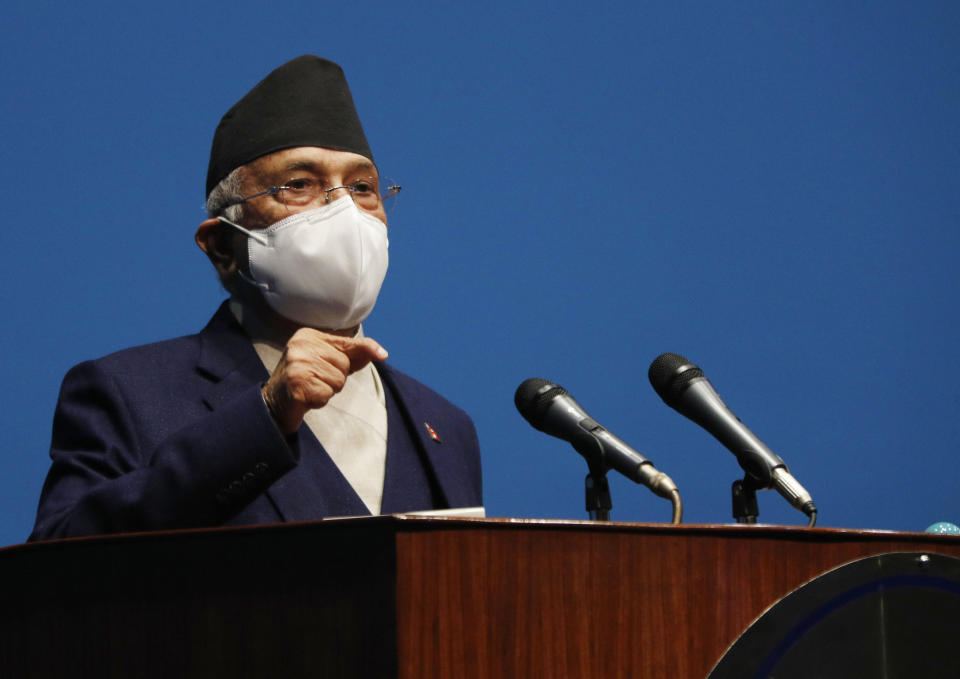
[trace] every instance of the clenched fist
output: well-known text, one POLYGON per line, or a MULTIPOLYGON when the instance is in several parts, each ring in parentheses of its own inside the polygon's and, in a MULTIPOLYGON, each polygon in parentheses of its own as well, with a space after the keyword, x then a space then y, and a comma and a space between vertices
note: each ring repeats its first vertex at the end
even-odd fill
POLYGON ((334 335, 310 328, 301 328, 292 335, 285 348, 278 365, 262 389, 263 398, 270 412, 282 431, 288 435, 298 429, 307 411, 325 405, 331 397, 342 389, 348 375, 364 367, 371 361, 383 361, 387 356, 387 351, 371 338, 351 338, 334 335))

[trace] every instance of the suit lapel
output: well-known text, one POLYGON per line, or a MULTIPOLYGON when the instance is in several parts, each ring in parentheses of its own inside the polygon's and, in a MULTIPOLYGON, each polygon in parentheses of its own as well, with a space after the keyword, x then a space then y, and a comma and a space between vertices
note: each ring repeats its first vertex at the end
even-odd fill
POLYGON ((200 353, 197 365, 198 371, 207 375, 210 380, 201 397, 208 407, 215 409, 235 395, 238 391, 255 383, 265 381, 268 375, 251 343, 236 320, 230 312, 225 302, 200 334, 200 353))
POLYGON ((308 427, 303 425, 297 433, 300 450, 300 462, 296 467, 279 479, 266 491, 286 521, 305 521, 331 516, 347 516, 370 515, 369 510, 308 427))
MULTIPOLYGON (((436 400, 423 398, 411 381, 405 380, 389 365, 378 363, 376 367, 382 379, 394 392, 396 406, 400 411, 410 433, 410 437, 425 455, 448 507, 464 506, 470 503, 465 491, 465 485, 456 455, 449 451, 443 440, 444 425, 447 421, 442 411, 435 404, 436 400)), ((405 437, 391 433, 388 437, 388 458, 392 447, 403 444, 405 437)))
MULTIPOLYGON (((283 521, 309 520, 331 515, 356 515, 369 513, 363 503, 308 427, 304 426, 297 433, 295 444, 299 447, 300 461, 296 467, 272 484, 266 493, 283 521)), ((210 382, 201 397, 206 405, 213 410, 252 384, 263 383, 269 376, 249 339, 224 303, 201 333, 201 350, 197 369, 209 376, 210 382)))

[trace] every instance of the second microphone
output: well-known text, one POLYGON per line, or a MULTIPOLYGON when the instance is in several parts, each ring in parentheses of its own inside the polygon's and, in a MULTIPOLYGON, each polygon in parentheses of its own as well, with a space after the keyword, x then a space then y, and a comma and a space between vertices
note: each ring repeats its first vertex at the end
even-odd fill
POLYGON ((569 442, 590 463, 595 462, 616 470, 628 478, 649 488, 659 496, 672 500, 674 492, 679 494, 677 487, 670 477, 656 469, 653 463, 608 431, 587 414, 563 387, 539 378, 531 378, 524 381, 517 389, 515 395, 515 405, 522 416, 535 428, 550 435, 569 442))

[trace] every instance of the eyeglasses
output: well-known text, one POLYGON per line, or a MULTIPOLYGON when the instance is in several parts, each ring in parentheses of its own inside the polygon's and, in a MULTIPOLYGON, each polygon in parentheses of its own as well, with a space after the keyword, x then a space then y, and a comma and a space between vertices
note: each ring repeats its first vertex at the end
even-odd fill
POLYGON ((279 201, 289 208, 298 208, 308 206, 320 200, 324 203, 329 203, 337 190, 348 190, 356 205, 362 209, 374 211, 382 204, 386 212, 395 204, 397 194, 401 191, 402 187, 389 181, 384 189, 380 190, 378 177, 365 177, 344 185, 326 188, 318 179, 303 177, 289 180, 282 186, 276 186, 240 199, 227 202, 223 208, 243 203, 252 199, 269 195, 275 195, 279 201))

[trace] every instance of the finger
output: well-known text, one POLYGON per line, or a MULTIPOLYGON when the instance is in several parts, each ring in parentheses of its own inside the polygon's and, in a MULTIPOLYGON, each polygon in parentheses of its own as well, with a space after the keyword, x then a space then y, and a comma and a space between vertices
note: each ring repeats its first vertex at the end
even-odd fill
POLYGON ((350 362, 349 372, 353 373, 362 368, 372 361, 384 361, 389 353, 377 342, 371 338, 347 338, 337 337, 331 343, 347 356, 350 362))
POLYGON ((351 360, 347 353, 342 348, 331 343, 324 342, 315 344, 311 348, 309 369, 318 370, 329 369, 337 371, 344 377, 349 374, 351 367, 351 360))
POLYGON ((283 359, 289 364, 302 366, 309 370, 326 367, 331 367, 346 376, 350 369, 350 359, 342 349, 341 338, 311 329, 299 329, 287 343, 283 359))
POLYGON ((288 385, 289 396, 292 401, 309 409, 322 407, 337 393, 342 389, 344 380, 343 376, 338 374, 330 378, 323 378, 299 381, 288 385))
POLYGON ((317 341, 328 344, 346 353, 350 350, 362 351, 367 350, 370 354, 372 360, 383 360, 387 358, 388 352, 375 340, 369 337, 346 337, 311 328, 300 328, 293 337, 302 337, 311 341, 317 341))

